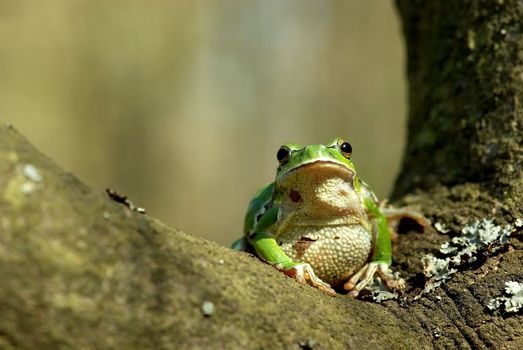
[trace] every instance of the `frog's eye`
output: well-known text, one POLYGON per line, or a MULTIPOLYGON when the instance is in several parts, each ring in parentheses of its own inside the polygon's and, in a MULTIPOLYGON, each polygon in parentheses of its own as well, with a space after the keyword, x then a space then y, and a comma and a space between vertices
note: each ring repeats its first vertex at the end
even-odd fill
POLYGON ((283 146, 278 150, 277 155, 277 160, 278 160, 280 164, 282 164, 286 163, 289 159, 291 154, 291 150, 287 147, 285 146, 283 146))
POLYGON ((349 159, 351 158, 352 151, 352 147, 350 143, 346 141, 340 139, 338 142, 338 147, 343 156, 349 159))

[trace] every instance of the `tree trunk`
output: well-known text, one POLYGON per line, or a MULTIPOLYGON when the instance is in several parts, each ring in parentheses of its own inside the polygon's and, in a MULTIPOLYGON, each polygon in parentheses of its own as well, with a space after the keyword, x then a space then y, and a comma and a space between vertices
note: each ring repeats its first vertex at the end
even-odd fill
MULTIPOLYGON (((523 108, 520 101, 523 97, 523 1, 443 1, 397 0, 397 6, 402 20, 407 49, 407 72, 409 83, 409 105, 408 138, 402 169, 393 192, 393 198, 405 203, 418 205, 433 221, 444 223, 450 228, 449 236, 459 235, 463 226, 471 220, 492 217, 499 223, 512 223, 523 216, 521 201, 523 194, 523 108)), ((487 348, 523 348, 523 320, 522 315, 501 317, 489 313, 485 306, 490 298, 500 294, 505 282, 510 280, 523 283, 522 261, 523 255, 521 241, 513 240, 510 251, 489 256, 481 266, 470 266, 435 293, 443 298, 437 301, 429 297, 431 311, 425 314, 429 327, 456 327, 466 344, 456 347, 487 348), (447 313, 447 325, 431 317, 437 308, 447 313)), ((412 269, 414 261, 407 256, 405 248, 417 250, 430 247, 426 252, 436 254, 441 237, 429 236, 430 245, 419 238, 400 240, 398 261, 409 261, 412 269)), ((440 349, 443 336, 437 339, 433 337, 433 345, 440 349)))
MULTIPOLYGON (((167 227, 157 221, 110 200, 105 194, 90 189, 40 154, 11 127, 0 127, 0 349, 305 349, 374 349, 523 348, 523 317, 521 312, 513 314, 487 310, 489 300, 502 295, 505 281, 522 282, 523 242, 513 237, 508 250, 485 251, 475 264, 464 264, 448 283, 419 297, 426 280, 421 273, 421 256, 438 253, 439 245, 450 238, 433 230, 422 234, 411 232, 400 235, 393 245, 396 265, 408 279, 408 292, 398 300, 380 304, 350 299, 344 296, 330 297, 311 287, 299 284, 256 259, 167 227)), ((523 213, 519 205, 523 189, 521 127, 523 121, 519 101, 522 95, 522 27, 523 3, 515 1, 404 1, 398 1, 407 41, 410 90, 409 138, 403 166, 394 194, 397 201, 419 206, 433 221, 444 223, 450 228, 448 235, 457 235, 468 220, 494 216, 499 223, 511 223, 523 213)))
POLYGON ((397 181, 394 196, 399 197, 418 188, 429 190, 444 185, 449 187, 466 184, 475 184, 488 194, 492 200, 501 202, 504 210, 502 214, 521 215, 522 209, 518 204, 522 194, 523 162, 523 110, 521 104, 523 93, 523 3, 519 1, 416 1, 398 0, 398 7, 403 23, 407 46, 410 112, 408 126, 408 141, 401 173, 397 181))

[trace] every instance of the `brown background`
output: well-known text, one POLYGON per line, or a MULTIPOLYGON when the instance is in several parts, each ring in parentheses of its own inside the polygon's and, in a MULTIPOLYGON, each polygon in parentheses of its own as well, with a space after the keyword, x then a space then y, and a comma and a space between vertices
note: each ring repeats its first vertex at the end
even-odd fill
POLYGON ((38 4, 27 1, 0 0, 0 121, 12 123, 40 149, 92 186, 101 190, 110 187, 129 195, 136 204, 146 207, 149 213, 167 223, 197 235, 226 244, 240 235, 245 206, 257 188, 273 179, 276 165, 275 152, 281 143, 291 141, 304 144, 326 142, 339 135, 353 143, 355 162, 361 176, 372 185, 380 197, 388 195, 399 166, 404 142, 405 104, 404 57, 398 18, 390 1, 283 1, 276 0, 244 1, 142 1, 60 0, 38 4))

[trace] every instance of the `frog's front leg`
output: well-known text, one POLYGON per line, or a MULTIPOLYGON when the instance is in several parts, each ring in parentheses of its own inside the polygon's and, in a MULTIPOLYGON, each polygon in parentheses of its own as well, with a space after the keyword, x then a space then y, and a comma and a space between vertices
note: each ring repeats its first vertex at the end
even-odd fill
POLYGON ((336 296, 336 293, 332 287, 316 276, 310 264, 297 262, 292 261, 283 251, 274 238, 267 234, 263 233, 256 233, 251 237, 249 238, 249 242, 256 251, 259 257, 272 265, 279 270, 303 284, 309 283, 313 286, 332 296, 336 296))

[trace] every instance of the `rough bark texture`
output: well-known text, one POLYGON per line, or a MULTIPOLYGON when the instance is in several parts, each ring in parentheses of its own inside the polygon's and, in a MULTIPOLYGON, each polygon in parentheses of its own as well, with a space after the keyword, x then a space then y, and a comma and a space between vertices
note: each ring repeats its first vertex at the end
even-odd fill
POLYGON ((519 204, 523 191, 523 108, 521 101, 523 94, 523 3, 519 1, 416 1, 398 0, 398 7, 403 23, 407 46, 410 110, 408 128, 408 141, 403 167, 395 188, 394 197, 404 195, 416 188, 433 189, 441 185, 450 186, 473 184, 490 198, 490 203, 503 208, 503 214, 515 215, 523 212, 519 204))
MULTIPOLYGON (((401 202, 418 205, 431 219, 445 223, 451 228, 449 235, 458 235, 462 226, 472 219, 494 217, 499 223, 510 222, 522 217, 523 175, 523 108, 520 103, 523 95, 523 1, 423 1, 397 0, 407 46, 409 90, 408 140, 402 170, 397 180, 393 196, 401 202)), ((486 301, 509 280, 523 282, 521 242, 517 241, 512 243, 515 249, 487 259, 484 265, 460 273, 437 293, 445 293, 441 301, 424 300, 428 308, 445 310, 448 324, 456 325, 467 344, 457 347, 486 348, 523 348, 523 320, 520 314, 505 318, 493 317, 484 308, 486 301)), ((399 243, 401 253, 406 245, 417 251, 422 250, 437 255, 434 243, 449 238, 428 236, 428 241, 403 237, 399 243)), ((396 255, 399 262, 407 261, 411 267, 414 262, 406 253, 396 255)), ((431 326, 445 327, 444 322, 429 317, 431 326)), ((443 341, 434 339, 434 346, 440 348, 443 341)))
MULTIPOLYGON (((489 299, 500 295, 507 280, 523 281, 523 242, 513 238, 510 247, 456 274, 449 283, 416 301, 411 297, 422 287, 420 258, 427 253, 435 253, 441 243, 450 237, 433 232, 401 234, 395 242, 394 258, 410 285, 407 295, 400 300, 377 304, 340 296, 332 298, 311 287, 299 284, 245 253, 240 253, 167 227, 108 199, 104 193, 92 190, 45 158, 12 128, 0 126, 0 349, 299 349, 303 348, 326 349, 469 349, 496 348, 521 349, 523 345, 523 314, 505 315, 485 309, 489 299), (201 309, 206 300, 213 303, 214 311, 206 317, 201 309)), ((430 218, 447 223, 455 235, 467 220, 493 215, 501 222, 523 216, 519 203, 522 193, 521 106, 521 1, 398 1, 407 39, 410 92, 409 143, 395 195, 404 202, 419 205, 430 218)))

